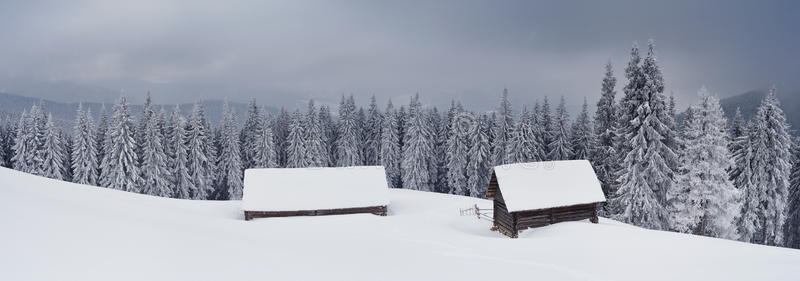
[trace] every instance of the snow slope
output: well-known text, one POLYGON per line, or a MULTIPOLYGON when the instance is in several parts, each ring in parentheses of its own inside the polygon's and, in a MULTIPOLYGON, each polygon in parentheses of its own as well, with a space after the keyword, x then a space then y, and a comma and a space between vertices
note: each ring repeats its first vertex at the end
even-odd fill
POLYGON ((242 221, 241 202, 208 202, 159 198, 51 180, 0 168, 0 280, 532 280, 704 280, 797 280, 800 273, 800 251, 673 233, 646 230, 603 219, 597 225, 586 222, 565 223, 523 232, 519 239, 510 239, 489 230, 490 222, 459 216, 458 209, 477 204, 488 207, 491 202, 479 199, 405 190, 390 190, 390 216, 383 217, 366 214, 339 216, 258 219, 251 221, 242 221))

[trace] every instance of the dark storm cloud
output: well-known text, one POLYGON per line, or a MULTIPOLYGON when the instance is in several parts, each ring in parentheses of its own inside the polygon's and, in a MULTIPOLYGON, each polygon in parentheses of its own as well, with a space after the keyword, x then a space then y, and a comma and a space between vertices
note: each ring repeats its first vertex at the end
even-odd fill
MULTIPOLYGON (((342 94, 355 93, 363 103, 373 93, 382 101, 392 96, 404 103, 407 96, 418 91, 427 103, 444 104, 455 97, 474 109, 491 109, 503 87, 509 87, 515 101, 529 103, 548 95, 553 101, 563 94, 575 108, 584 96, 595 101, 605 61, 614 62, 617 75, 623 83, 622 71, 632 42, 655 38, 668 88, 686 105, 703 83, 722 97, 775 84, 780 88, 799 89, 800 66, 795 52, 800 46, 798 4, 792 1, 779 2, 753 1, 564 1, 553 3, 530 1, 208 1, 65 1, 0 3, 2 50, 0 54, 0 88, 22 93, 31 82, 66 83, 111 89, 105 98, 110 101, 120 88, 133 95, 149 90, 161 101, 170 102, 223 97, 240 102, 256 96, 262 103, 291 106, 310 97, 333 103, 342 94)), ((57 92, 42 92, 46 97, 60 99, 86 99, 98 96, 59 96, 57 92)))

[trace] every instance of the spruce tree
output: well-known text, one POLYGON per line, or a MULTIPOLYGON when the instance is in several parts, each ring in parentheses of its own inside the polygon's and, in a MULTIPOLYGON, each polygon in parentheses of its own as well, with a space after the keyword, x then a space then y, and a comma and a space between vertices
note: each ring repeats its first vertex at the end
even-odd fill
POLYGON ((507 153, 509 153, 507 157, 509 163, 522 163, 536 161, 540 161, 544 159, 544 147, 539 141, 534 117, 528 111, 527 107, 523 107, 523 109, 516 127, 512 134, 512 137, 508 144, 507 153))
POLYGON ((220 134, 220 149, 218 152, 218 167, 217 190, 222 191, 219 195, 226 197, 229 200, 241 200, 243 191, 243 173, 239 134, 235 114, 226 101, 222 108, 223 117, 220 134))
POLYGON ((338 137, 336 141, 337 165, 342 167, 351 166, 359 166, 362 164, 361 145, 362 138, 360 129, 358 126, 358 118, 352 94, 349 99, 342 98, 339 110, 339 126, 338 137))
POLYGON ((399 135, 399 126, 397 120, 397 113, 394 108, 391 100, 389 100, 386 108, 382 122, 381 147, 381 164, 385 167, 388 183, 390 188, 401 188, 400 174, 400 167, 401 151, 399 135))
POLYGON ((261 168, 278 168, 278 159, 276 150, 276 146, 274 142, 274 136, 272 126, 273 121, 268 113, 262 113, 262 121, 260 122, 261 126, 257 131, 259 134, 255 140, 255 145, 254 149, 255 151, 253 161, 254 167, 261 168))
POLYGON ((143 194, 165 197, 171 197, 173 189, 171 183, 172 176, 167 166, 168 160, 165 150, 164 144, 166 142, 158 123, 158 119, 152 107, 148 106, 144 108, 143 117, 146 123, 140 129, 139 133, 140 139, 143 143, 139 146, 141 150, 141 165, 140 169, 141 173, 142 183, 140 190, 143 194))
POLYGON ((301 168, 310 166, 309 159, 307 156, 308 151, 306 148, 307 143, 305 138, 305 134, 303 126, 303 116, 297 109, 292 116, 291 122, 289 125, 289 133, 286 141, 287 143, 287 159, 286 168, 301 168))
MULTIPOLYGON (((108 114, 106 108, 105 103, 102 103, 100 111, 98 117, 98 123, 96 131, 95 144, 97 148, 97 152, 98 166, 97 175, 101 172, 99 163, 104 159, 105 153, 105 138, 108 128, 108 114)), ((99 184, 99 178, 98 181, 99 184)))
POLYGON ((171 132, 167 140, 172 145, 169 165, 172 176, 172 184, 173 190, 172 194, 174 198, 187 199, 193 198, 192 194, 198 192, 194 183, 194 179, 190 175, 190 170, 188 165, 189 161, 189 148, 187 144, 187 130, 188 125, 186 119, 181 116, 181 111, 179 105, 176 105, 171 115, 169 124, 171 132))
POLYGON ((319 112, 319 117, 322 128, 325 145, 325 150, 326 156, 328 160, 326 166, 332 167, 336 165, 336 143, 337 135, 336 124, 334 123, 332 115, 330 109, 327 105, 321 105, 319 112))
POLYGON ((790 179, 790 189, 787 210, 787 219, 784 228, 784 246, 792 248, 800 249, 800 143, 795 142, 794 157, 794 163, 790 179))
POLYGON ((430 180, 429 163, 432 150, 429 133, 426 127, 423 108, 419 100, 419 96, 417 93, 411 100, 409 106, 405 126, 402 151, 403 157, 401 164, 403 188, 409 189, 427 191, 431 191, 430 180))
POLYGON ((569 115, 566 109, 565 100, 562 95, 558 108, 557 108, 552 129, 550 135, 552 138, 548 145, 548 151, 547 160, 568 160, 572 158, 573 153, 570 141, 569 115))
POLYGON ((287 163, 287 144, 288 128, 290 121, 291 117, 289 113, 283 108, 281 108, 280 112, 276 118, 275 123, 273 127, 275 136, 276 151, 278 155, 279 163, 278 163, 280 167, 285 167, 287 163))
POLYGON ((381 134, 382 120, 383 116, 378 108, 374 94, 370 100, 365 127, 364 129, 365 133, 365 152, 364 159, 365 157, 364 165, 378 165, 380 162, 381 134))
POLYGON ((433 109, 427 111, 427 128, 431 137, 429 141, 433 151, 429 163, 429 174, 430 182, 434 192, 446 193, 449 192, 447 181, 447 156, 446 158, 447 142, 449 132, 445 132, 446 124, 443 124, 442 117, 436 107, 431 108, 433 109))
POLYGON ((488 186, 491 174, 491 146, 488 133, 490 129, 489 119, 486 115, 482 115, 473 125, 470 129, 469 140, 470 149, 467 154, 468 160, 466 173, 468 177, 467 184, 468 195, 474 197, 484 197, 488 186))
POLYGON ((310 167, 324 167, 328 162, 326 150, 325 136, 322 127, 317 110, 312 99, 308 104, 308 111, 302 124, 304 136, 305 157, 307 158, 307 165, 310 167))
POLYGON ((249 102, 248 107, 247 116, 240 135, 240 141, 242 149, 242 156, 243 160, 242 163, 245 170, 254 166, 254 153, 256 153, 255 147, 257 144, 257 140, 259 136, 258 128, 259 128, 263 125, 259 123, 263 120, 260 115, 260 110, 254 98, 249 102))
POLYGON ((672 167, 677 163, 677 156, 663 136, 674 134, 665 123, 669 117, 667 105, 663 93, 664 85, 654 52, 654 45, 651 40, 647 57, 641 62, 636 43, 632 48, 630 61, 625 73, 629 81, 624 89, 625 95, 621 103, 618 153, 623 154, 621 175, 619 179, 620 185, 611 201, 616 209, 616 218, 624 222, 652 229, 668 229, 668 215, 665 208, 667 191, 671 188, 674 171, 672 167))
POLYGON ((789 126, 773 88, 762 102, 756 113, 750 133, 750 178, 739 188, 744 188, 742 213, 738 222, 742 240, 759 244, 774 245, 782 245, 783 239, 783 226, 786 216, 786 209, 789 190, 789 180, 791 169, 791 151, 792 145, 789 133, 789 126))
POLYGON ((49 178, 60 180, 64 180, 64 175, 66 171, 64 164, 64 148, 60 137, 54 126, 53 121, 52 114, 48 114, 47 117, 44 129, 44 143, 42 149, 42 175, 49 178))
MULTIPOLYGON (((597 104, 597 109, 594 116, 594 136, 595 142, 590 157, 592 164, 599 179, 606 198, 610 198, 613 193, 613 188, 616 182, 615 172, 619 167, 616 155, 616 150, 615 146, 617 117, 618 111, 615 102, 615 97, 616 93, 615 89, 617 80, 614 76, 612 65, 609 61, 605 66, 606 72, 601 84, 601 96, 597 104)), ((607 213, 609 211, 606 204, 603 211, 607 213)))
POLYGON ((670 191, 668 196, 671 219, 671 228, 677 231, 715 237, 733 238, 736 230, 733 224, 734 215, 738 209, 738 193, 729 179, 726 171, 732 164, 728 149, 727 123, 717 98, 710 95, 704 86, 699 92, 700 102, 692 108, 693 116, 683 130, 685 137, 683 141, 687 147, 681 152, 679 174, 676 178, 676 183, 670 191))
POLYGON ((189 175, 193 182, 192 199, 201 200, 210 199, 211 192, 213 191, 214 169, 214 160, 216 156, 212 148, 212 134, 205 122, 204 109, 202 103, 198 102, 194 105, 186 126, 187 164, 189 175))
POLYGON ((141 182, 140 171, 138 165, 138 161, 139 157, 136 153, 136 142, 134 138, 134 122, 129 110, 129 105, 125 96, 121 96, 113 108, 113 112, 105 138, 105 154, 101 164, 101 171, 100 181, 103 186, 115 189, 132 192, 139 192, 141 182))
POLYGON ((549 98, 545 95, 541 108, 538 113, 539 126, 542 130, 541 135, 542 143, 545 149, 545 160, 549 160, 549 156, 551 152, 551 144, 554 138, 553 133, 556 129, 552 114, 551 107, 549 102, 549 98))
POLYGON ((73 135, 73 144, 71 162, 71 167, 73 172, 72 181, 79 184, 94 185, 98 185, 98 159, 95 132, 92 120, 91 113, 83 110, 83 106, 79 103, 76 115, 76 119, 73 135))
POLYGON ((591 152, 595 143, 594 136, 592 132, 592 126, 589 115, 587 99, 584 97, 584 102, 580 113, 573 124, 571 134, 571 149, 573 153, 572 159, 583 159, 588 160, 592 159, 591 152))
POLYGON ((13 148, 14 152, 14 156, 12 157, 13 167, 16 170, 28 173, 35 173, 37 165, 33 158, 37 157, 38 146, 36 142, 35 133, 35 127, 33 124, 33 118, 27 111, 23 111, 20 117, 16 132, 15 142, 13 148))
POLYGON ((508 89, 504 89, 501 98, 501 102, 498 109, 499 119, 495 129, 493 147, 493 157, 495 166, 509 163, 507 158, 508 153, 505 149, 509 146, 509 142, 513 136, 514 123, 511 103, 508 96, 508 89))
POLYGON ((463 195, 469 195, 467 169, 469 164, 468 160, 470 148, 471 134, 475 126, 475 121, 473 116, 468 112, 460 112, 455 116, 451 125, 450 137, 446 145, 447 171, 447 184, 450 194, 463 195))

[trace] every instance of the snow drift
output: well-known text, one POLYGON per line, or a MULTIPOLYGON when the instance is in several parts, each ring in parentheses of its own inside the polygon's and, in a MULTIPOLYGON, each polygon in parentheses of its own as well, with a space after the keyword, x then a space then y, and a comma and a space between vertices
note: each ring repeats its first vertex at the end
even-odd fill
POLYGON ((570 222, 524 231, 517 240, 489 231, 491 223, 470 217, 460 217, 457 209, 476 204, 483 207, 492 206, 489 200, 405 190, 390 190, 391 205, 388 218, 365 214, 340 216, 277 218, 243 221, 240 201, 218 202, 166 199, 56 181, 0 167, 0 280, 460 280, 593 280, 797 280, 800 251, 682 234, 647 230, 603 219, 597 225, 586 222, 570 222))

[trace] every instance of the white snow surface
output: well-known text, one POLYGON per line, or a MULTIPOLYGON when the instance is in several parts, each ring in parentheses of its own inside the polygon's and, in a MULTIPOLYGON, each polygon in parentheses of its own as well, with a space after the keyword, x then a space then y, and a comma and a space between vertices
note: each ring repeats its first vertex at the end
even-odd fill
POLYGON ((162 198, 58 181, 0 168, 0 280, 459 280, 671 280, 797 280, 800 251, 676 233, 646 230, 601 218, 599 225, 585 221, 562 223, 522 232, 519 239, 511 239, 489 230, 491 223, 471 216, 459 216, 459 209, 475 204, 489 208, 491 201, 474 198, 416 191, 393 189, 389 192, 392 202, 387 217, 365 214, 311 217, 269 218, 243 221, 241 201, 196 201, 162 198))
POLYGON ((242 209, 250 211, 285 211, 331 209, 382 206, 389 204, 388 187, 384 166, 354 166, 353 167, 303 168, 270 168, 246 169, 244 179, 244 192, 242 204, 242 209))
POLYGON ((553 161, 522 163, 501 165, 494 168, 498 183, 509 212, 513 212, 575 205, 602 202, 606 201, 599 181, 589 161, 585 160, 567 160, 563 161, 553 161))

